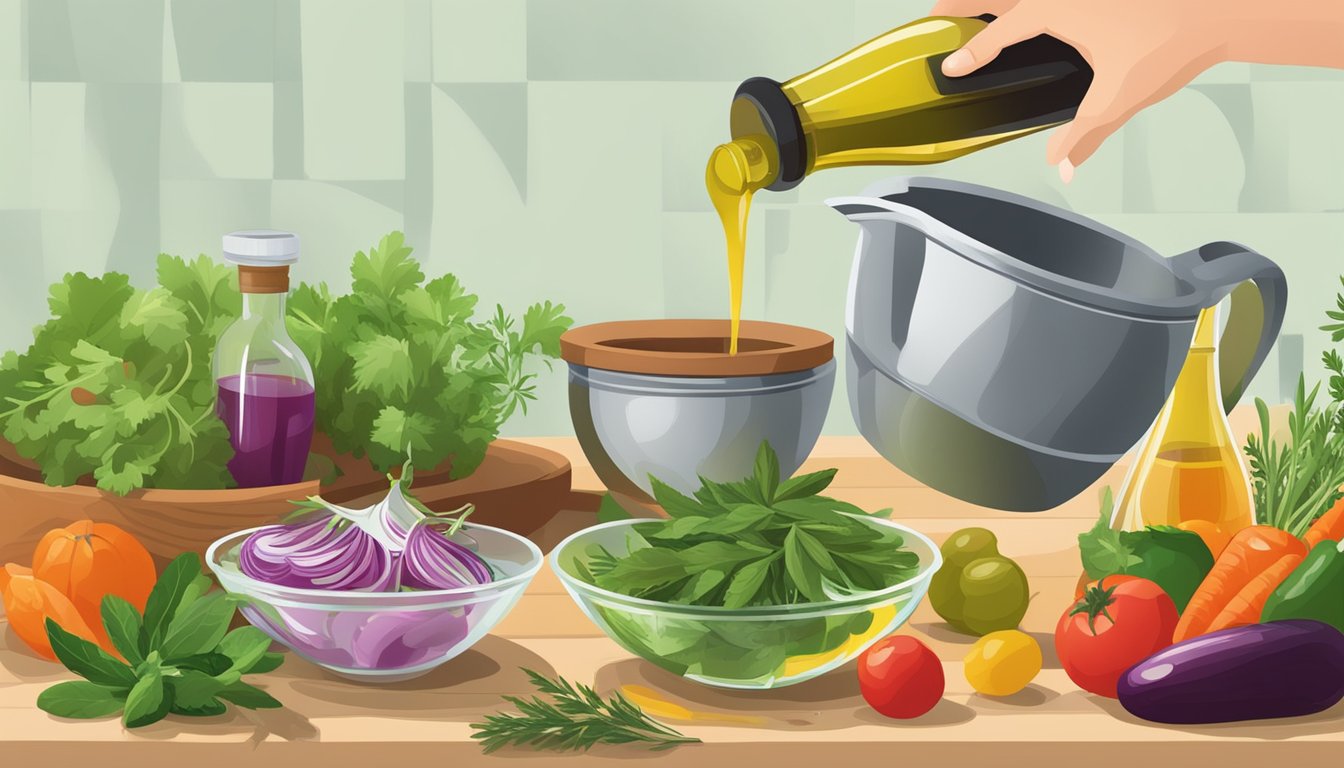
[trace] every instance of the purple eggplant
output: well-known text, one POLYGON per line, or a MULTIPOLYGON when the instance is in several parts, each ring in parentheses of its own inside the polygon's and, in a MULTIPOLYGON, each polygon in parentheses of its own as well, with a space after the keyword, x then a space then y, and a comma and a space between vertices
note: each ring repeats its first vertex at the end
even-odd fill
POLYGON ((1299 716, 1324 711, 1344 698, 1344 633, 1325 623, 1311 620, 1288 620, 1221 630, 1172 645, 1127 670, 1118 683, 1118 697, 1122 706, 1133 715, 1149 721, 1176 724, 1201 724, 1299 716))

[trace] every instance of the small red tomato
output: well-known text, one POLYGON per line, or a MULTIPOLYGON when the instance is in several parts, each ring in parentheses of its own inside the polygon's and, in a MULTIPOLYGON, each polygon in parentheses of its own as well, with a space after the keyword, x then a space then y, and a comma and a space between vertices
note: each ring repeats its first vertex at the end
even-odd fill
POLYGON ((1056 651, 1064 670, 1080 688, 1102 696, 1117 698, 1117 682, 1126 670, 1171 644, 1179 615, 1171 598, 1154 582, 1139 577, 1125 580, 1106 578, 1087 588, 1082 598, 1061 617, 1055 632, 1056 651))
POLYGON ((909 636, 891 636, 877 643, 859 656, 858 673, 862 696, 872 708, 881 714, 891 718, 906 719, 918 717, 930 711, 938 702, 944 693, 945 681, 941 662, 931 650, 917 639, 909 636))

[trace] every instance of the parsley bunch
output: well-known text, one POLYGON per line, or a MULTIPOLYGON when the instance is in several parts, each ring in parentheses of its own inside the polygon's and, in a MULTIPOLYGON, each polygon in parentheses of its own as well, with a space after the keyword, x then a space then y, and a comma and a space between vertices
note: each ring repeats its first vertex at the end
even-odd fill
POLYGON ((288 303, 288 330, 312 363, 317 380, 317 421, 338 451, 368 458, 380 472, 401 464, 413 455, 417 466, 434 467, 451 458, 451 476, 464 477, 476 469, 506 418, 535 398, 534 374, 527 371, 528 358, 559 356, 559 336, 571 323, 562 305, 534 304, 524 312, 520 326, 500 307, 484 322, 473 320, 478 297, 467 293, 450 273, 427 281, 400 232, 393 232, 367 253, 357 253, 351 266, 352 288, 350 294, 334 298, 326 284, 298 286, 288 303))
POLYGON ((858 507, 821 495, 836 474, 834 468, 781 481, 777 454, 763 443, 755 460, 754 475, 740 482, 718 483, 702 479, 702 487, 692 499, 653 478, 654 496, 670 519, 634 526, 628 552, 618 557, 598 545, 591 551, 583 578, 604 589, 646 599, 683 604, 733 608, 826 601, 854 593, 884 589, 911 577, 919 567, 918 555, 903 548, 903 537, 890 528, 869 524, 858 507))
POLYGON ((171 562, 151 590, 143 616, 127 601, 112 594, 104 597, 101 607, 104 628, 123 661, 105 652, 95 644, 67 632, 49 618, 46 624, 48 638, 59 661, 84 680, 61 682, 43 691, 36 700, 40 709, 62 718, 91 719, 121 713, 125 727, 134 728, 154 723, 169 714, 203 717, 224 714, 227 702, 249 709, 277 708, 283 705, 264 691, 241 680, 244 674, 268 672, 283 664, 283 655, 269 652, 270 638, 253 626, 228 630, 236 609, 232 598, 220 591, 210 591, 211 581, 201 573, 200 558, 189 552, 171 562))
POLYGON ((226 428, 214 414, 216 392, 210 359, 218 334, 240 313, 240 298, 230 281, 234 271, 203 256, 191 262, 163 254, 157 262, 158 287, 134 289, 125 274, 109 273, 99 278, 73 272, 51 287, 48 303, 53 317, 36 329, 32 345, 23 353, 8 352, 0 362, 0 428, 21 456, 37 462, 48 485, 69 485, 90 474, 99 488, 121 494, 142 487, 181 488, 220 488, 231 484, 226 465, 232 454, 226 428))

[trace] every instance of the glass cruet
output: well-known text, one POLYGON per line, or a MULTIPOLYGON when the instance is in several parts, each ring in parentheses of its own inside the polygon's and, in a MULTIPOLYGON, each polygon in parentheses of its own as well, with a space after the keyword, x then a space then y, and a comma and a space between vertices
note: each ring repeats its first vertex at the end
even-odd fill
POLYGON ((241 316, 220 335, 212 362, 218 393, 217 412, 228 428, 235 454, 227 466, 239 488, 297 483, 303 478, 316 416, 314 378, 309 361, 288 334, 285 324, 285 302, 289 287, 289 268, 299 260, 299 238, 294 234, 264 230, 234 232, 223 237, 224 260, 237 265, 242 304, 241 316))
POLYGON ((1173 389, 1146 438, 1127 477, 1112 519, 1112 527, 1122 530, 1139 530, 1148 525, 1178 525, 1199 520, 1215 525, 1223 539, 1253 523, 1253 500, 1249 472, 1224 410, 1219 379, 1216 334, 1219 311, 1217 305, 1201 311, 1189 353, 1173 389))

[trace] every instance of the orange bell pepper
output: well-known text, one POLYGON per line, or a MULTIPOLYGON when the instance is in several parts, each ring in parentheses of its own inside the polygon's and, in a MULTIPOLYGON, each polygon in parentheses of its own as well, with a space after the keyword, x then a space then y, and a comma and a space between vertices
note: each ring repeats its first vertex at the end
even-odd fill
POLYGON ((45 620, 50 618, 68 632, 93 642, 98 642, 98 638, 70 600, 53 586, 34 577, 31 569, 11 563, 0 569, 0 590, 3 594, 3 602, 8 623, 16 635, 35 652, 51 661, 56 659, 46 633, 45 620))

